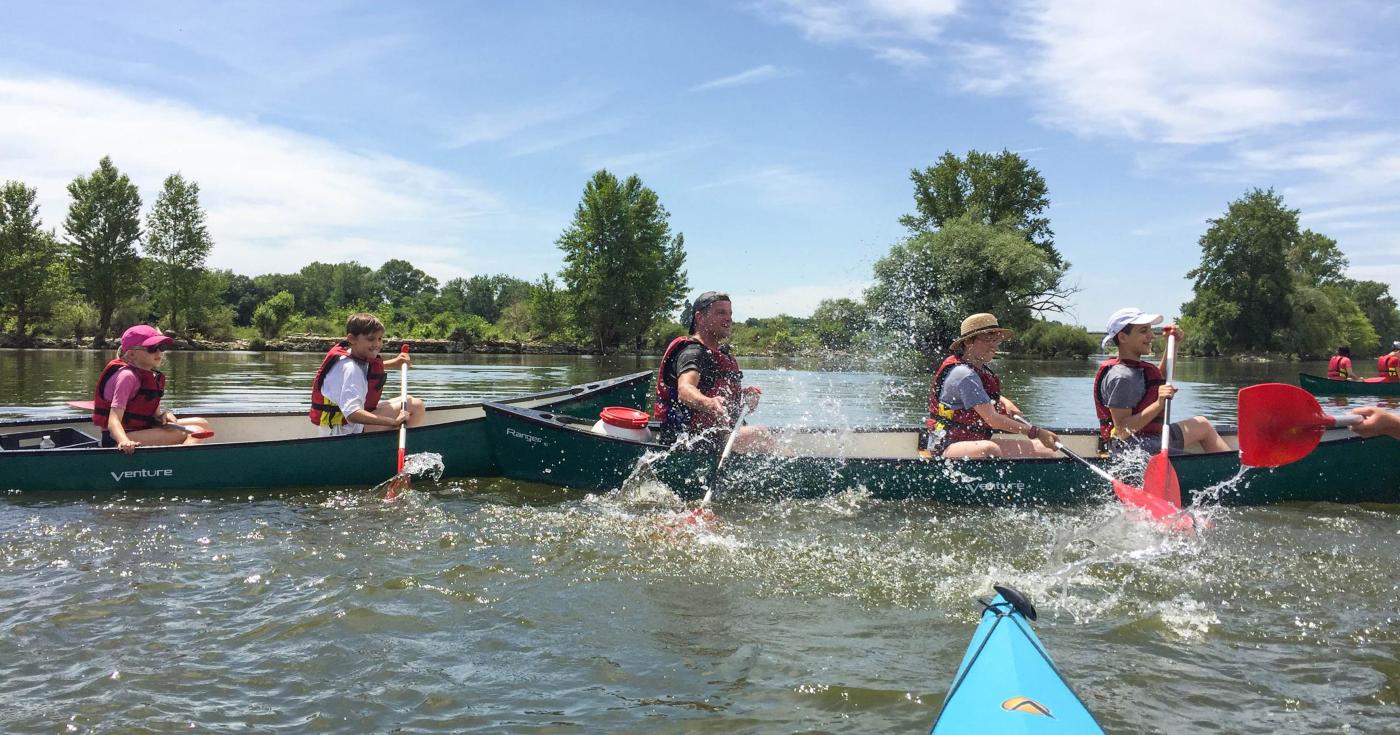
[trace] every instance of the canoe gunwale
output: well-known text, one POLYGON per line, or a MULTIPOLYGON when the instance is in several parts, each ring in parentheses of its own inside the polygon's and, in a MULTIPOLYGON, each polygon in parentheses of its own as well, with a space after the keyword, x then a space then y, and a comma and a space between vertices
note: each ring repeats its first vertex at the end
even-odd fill
MULTIPOLYGON (((538 400, 557 399, 541 405, 557 405, 562 399, 609 393, 653 376, 652 371, 642 371, 621 376, 517 396, 427 408, 428 412, 482 408, 487 404, 507 405, 538 400)), ((333 441, 337 444, 380 441, 382 436, 392 432, 363 432, 355 434, 327 437, 315 436, 203 443, 187 445, 141 446, 138 453, 149 457, 151 452, 176 451, 194 453, 233 449, 256 449, 269 446, 296 446, 313 443, 320 444, 333 441)), ((41 455, 58 457, 94 453, 111 453, 113 448, 89 447, 49 449, 17 449, 0 451, 0 457, 41 455)), ((84 420, 81 416, 72 416, 0 421, 0 433, 42 426, 61 426, 84 420)), ((271 418, 304 417, 304 411, 208 412, 198 414, 205 418, 271 418)), ((411 433, 423 434, 455 430, 462 426, 483 421, 483 416, 459 419, 415 427, 411 433)), ((94 439, 100 438, 100 431, 95 431, 94 439)))

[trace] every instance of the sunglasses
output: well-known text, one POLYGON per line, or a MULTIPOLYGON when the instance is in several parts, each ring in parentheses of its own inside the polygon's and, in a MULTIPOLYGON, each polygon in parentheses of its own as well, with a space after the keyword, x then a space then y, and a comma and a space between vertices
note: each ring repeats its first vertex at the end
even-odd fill
POLYGON ((139 348, 150 354, 155 354, 163 352, 169 349, 165 346, 151 346, 147 347, 139 348))

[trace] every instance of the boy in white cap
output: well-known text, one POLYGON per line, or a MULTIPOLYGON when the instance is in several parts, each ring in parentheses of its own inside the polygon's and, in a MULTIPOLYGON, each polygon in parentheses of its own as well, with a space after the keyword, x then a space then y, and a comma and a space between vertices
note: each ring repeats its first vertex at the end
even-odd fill
MULTIPOLYGON (((1162 315, 1144 313, 1138 308, 1124 308, 1115 312, 1109 319, 1102 345, 1117 344, 1118 356, 1100 364, 1093 383, 1093 399, 1100 426, 1100 438, 1112 454, 1136 447, 1152 455, 1160 451, 1163 415, 1167 402, 1176 392, 1175 387, 1165 382, 1162 371, 1166 358, 1165 353, 1159 366, 1144 362, 1140 359, 1151 352, 1154 336, 1152 327, 1164 321, 1162 315)), ((1205 416, 1195 416, 1171 425, 1169 450, 1178 452, 1197 444, 1206 452, 1231 451, 1205 416)), ((1179 341, 1183 335, 1176 325, 1167 325, 1163 334, 1174 334, 1179 341)))

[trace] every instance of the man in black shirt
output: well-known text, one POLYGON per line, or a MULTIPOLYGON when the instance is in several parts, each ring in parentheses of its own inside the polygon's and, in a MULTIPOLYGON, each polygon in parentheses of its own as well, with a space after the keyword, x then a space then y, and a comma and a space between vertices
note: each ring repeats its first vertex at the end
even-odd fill
MULTIPOLYGON (((732 305, 728 294, 710 291, 696 298, 689 312, 682 316, 690 333, 671 342, 664 354, 658 374, 657 398, 654 414, 662 423, 663 437, 668 440, 685 433, 723 436, 734 425, 740 400, 747 401, 750 412, 757 407, 760 391, 753 387, 745 389, 742 385, 743 375, 727 344, 722 343, 732 333, 732 305)), ((743 427, 735 443, 738 450, 757 448, 755 442, 766 441, 767 433, 758 427, 743 427)))

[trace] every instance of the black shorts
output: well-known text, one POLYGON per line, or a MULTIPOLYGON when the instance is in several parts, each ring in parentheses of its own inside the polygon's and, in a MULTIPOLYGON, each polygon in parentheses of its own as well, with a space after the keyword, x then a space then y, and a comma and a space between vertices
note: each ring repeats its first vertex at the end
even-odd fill
MULTIPOLYGON (((1139 449, 1149 455, 1159 453, 1161 448, 1161 432, 1152 432, 1148 434, 1138 434, 1126 440, 1114 439, 1107 444, 1110 455, 1114 455, 1133 449, 1139 449)), ((1170 435, 1168 455, 1184 454, 1184 430, 1180 423, 1173 423, 1169 430, 1170 435)))
POLYGON ((99 444, 99 448, 115 448, 119 445, 113 438, 110 432, 104 430, 101 434, 101 438, 99 444))

